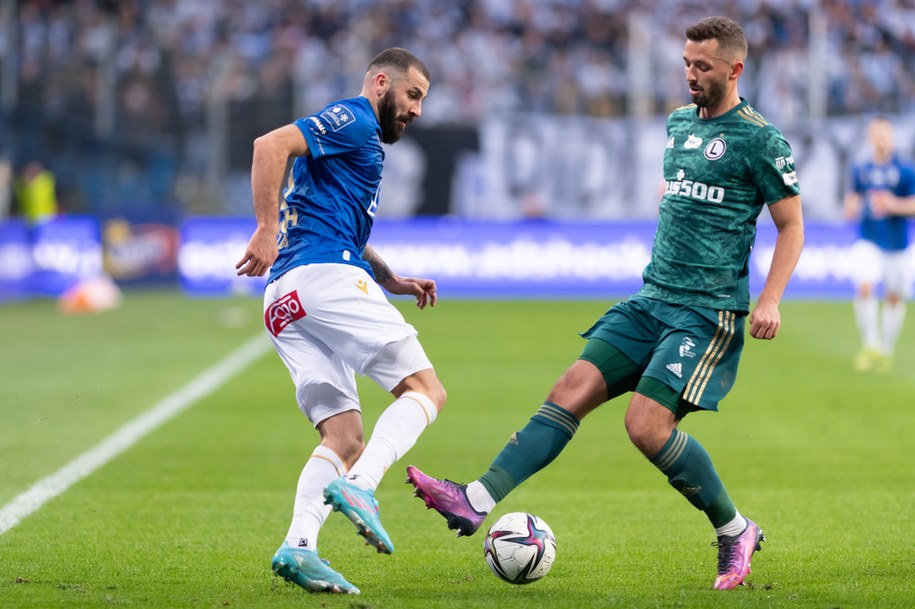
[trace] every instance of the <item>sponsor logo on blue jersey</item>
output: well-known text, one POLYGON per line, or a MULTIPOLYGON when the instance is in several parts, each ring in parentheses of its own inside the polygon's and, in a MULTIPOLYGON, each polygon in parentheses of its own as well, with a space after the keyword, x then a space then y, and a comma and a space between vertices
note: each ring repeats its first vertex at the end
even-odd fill
POLYGON ((321 117, 335 132, 355 122, 355 116, 349 108, 339 104, 333 106, 321 114, 321 117))
POLYGON ((316 117, 313 116, 308 119, 314 124, 316 128, 322 135, 326 135, 327 132, 322 122, 316 117))

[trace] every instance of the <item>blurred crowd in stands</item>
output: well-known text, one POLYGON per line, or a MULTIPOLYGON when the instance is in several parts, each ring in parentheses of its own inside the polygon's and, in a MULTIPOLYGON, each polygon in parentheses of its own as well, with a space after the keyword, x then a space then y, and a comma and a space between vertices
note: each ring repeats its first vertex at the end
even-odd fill
POLYGON ((520 111, 603 117, 658 116, 687 101, 681 57, 685 26, 709 14, 725 14, 742 21, 751 44, 748 71, 740 92, 782 128, 811 117, 811 81, 822 82, 822 113, 830 116, 863 112, 907 113, 915 102, 915 0, 258 0, 0 0, 4 26, 0 31, 0 80, 3 84, 0 154, 18 168, 38 159, 55 171, 63 207, 79 211, 92 203, 94 211, 105 214, 104 204, 128 197, 153 208, 173 199, 192 201, 201 183, 247 169, 253 137, 337 99, 357 93, 367 60, 387 46, 406 46, 426 61, 434 78, 425 108, 422 125, 473 125, 485 117, 520 111), (635 108, 631 91, 636 85, 644 92, 635 108), (228 150, 223 162, 213 161, 218 150, 228 150))

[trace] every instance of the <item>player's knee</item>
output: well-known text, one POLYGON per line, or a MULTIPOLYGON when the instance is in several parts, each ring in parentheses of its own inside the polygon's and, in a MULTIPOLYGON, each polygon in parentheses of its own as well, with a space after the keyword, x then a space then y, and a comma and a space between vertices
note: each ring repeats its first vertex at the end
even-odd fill
POLYGON ((650 434, 647 426, 639 419, 627 413, 624 422, 627 433, 631 441, 640 451, 645 452, 644 448, 650 434))
POLYGON ((409 390, 413 393, 422 395, 434 406, 437 412, 441 412, 447 399, 447 394, 441 383, 437 381, 434 383, 425 385, 420 389, 409 390))
POLYGON ((447 399, 447 393, 444 387, 437 378, 433 386, 429 390, 428 396, 439 412, 442 410, 447 399))
POLYGON ((607 386, 600 371, 591 363, 583 360, 577 360, 554 384, 548 393, 546 400, 561 407, 580 420, 607 400, 607 386))
POLYGON ((670 430, 656 424, 651 418, 643 416, 637 410, 629 409, 626 414, 624 421, 627 433, 631 441, 646 457, 650 458, 657 454, 663 446, 670 434, 670 430))
POLYGON ((584 389, 583 383, 578 382, 574 375, 567 371, 553 385, 547 395, 547 401, 557 404, 571 411, 578 410, 579 403, 583 401, 582 396, 587 393, 584 389))
POLYGON ((447 398, 447 393, 442 384, 431 368, 409 376, 402 381, 393 391, 394 395, 398 397, 407 392, 419 393, 429 399, 439 413, 443 408, 447 398))

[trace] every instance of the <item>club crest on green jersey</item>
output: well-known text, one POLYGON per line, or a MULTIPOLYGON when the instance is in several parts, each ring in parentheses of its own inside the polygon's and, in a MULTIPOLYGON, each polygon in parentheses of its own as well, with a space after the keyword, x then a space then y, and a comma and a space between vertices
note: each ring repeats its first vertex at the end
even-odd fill
POLYGON ((727 147, 726 141, 721 138, 715 138, 709 142, 704 151, 705 158, 711 161, 718 160, 725 154, 727 147))

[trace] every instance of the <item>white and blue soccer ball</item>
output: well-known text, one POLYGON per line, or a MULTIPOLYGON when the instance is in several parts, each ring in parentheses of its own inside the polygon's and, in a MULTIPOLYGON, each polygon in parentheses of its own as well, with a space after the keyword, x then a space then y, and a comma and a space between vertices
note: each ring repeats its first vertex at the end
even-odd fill
POLYGON ((531 514, 522 512, 512 512, 502 516, 491 526, 484 540, 484 557, 489 567, 496 576, 505 581, 514 584, 527 584, 542 578, 550 571, 556 556, 557 547, 555 537, 550 527, 540 518, 531 514))

